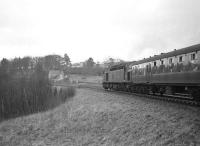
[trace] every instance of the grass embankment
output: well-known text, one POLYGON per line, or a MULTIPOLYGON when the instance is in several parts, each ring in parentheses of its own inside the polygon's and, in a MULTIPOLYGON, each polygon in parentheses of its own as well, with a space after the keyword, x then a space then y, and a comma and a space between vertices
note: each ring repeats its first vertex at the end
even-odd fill
POLYGON ((49 109, 53 108, 60 104, 64 102, 69 98, 74 96, 75 94, 75 90, 73 87, 69 87, 59 91, 55 88, 52 88, 48 79, 45 73, 46 72, 34 72, 29 78, 25 77, 13 79, 11 76, 7 75, 6 78, 2 76, 0 76, 1 80, 0 81, 0 121, 7 119, 25 115, 38 112, 45 111, 49 109))
POLYGON ((200 113, 199 108, 186 105, 182 105, 174 103, 139 97, 131 95, 119 94, 108 92, 96 92, 95 90, 79 89, 78 88, 76 96, 71 100, 54 109, 49 111, 7 121, 0 124, 0 145, 15 146, 30 145, 37 146, 35 145, 68 146, 146 146, 152 146, 156 145, 169 146, 175 145, 184 146, 195 146, 200 145, 200 113))

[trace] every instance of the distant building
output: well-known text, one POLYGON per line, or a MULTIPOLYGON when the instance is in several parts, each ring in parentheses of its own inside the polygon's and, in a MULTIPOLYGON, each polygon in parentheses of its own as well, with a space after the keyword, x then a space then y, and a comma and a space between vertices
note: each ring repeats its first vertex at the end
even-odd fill
POLYGON ((104 64, 99 64, 99 67, 105 68, 107 66, 104 64))
POLYGON ((85 62, 79 62, 81 63, 76 63, 72 64, 73 69, 74 68, 78 68, 83 67, 85 62))
POLYGON ((58 81, 64 79, 64 72, 59 70, 50 70, 48 76, 49 79, 53 81, 58 81))
MULTIPOLYGON (((78 68, 85 67, 86 66, 86 62, 79 62, 81 63, 76 63, 72 64, 72 66, 70 67, 74 68, 78 68)), ((105 64, 98 62, 94 64, 94 67, 100 67, 104 68, 107 66, 105 64)))

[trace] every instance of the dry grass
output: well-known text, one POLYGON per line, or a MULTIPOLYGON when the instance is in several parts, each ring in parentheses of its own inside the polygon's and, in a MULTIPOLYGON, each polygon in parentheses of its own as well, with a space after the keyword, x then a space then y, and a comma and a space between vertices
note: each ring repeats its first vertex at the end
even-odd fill
POLYGON ((92 90, 78 89, 76 96, 71 100, 53 110, 46 112, 16 119, 4 122, 0 124, 0 145, 56 145, 77 146, 81 145, 84 146, 103 145, 105 146, 116 145, 120 146, 125 145, 182 145, 180 146, 196 145, 200 145, 200 119, 199 115, 200 111, 199 108, 192 107, 150 99, 130 96, 121 94, 97 92, 92 90))

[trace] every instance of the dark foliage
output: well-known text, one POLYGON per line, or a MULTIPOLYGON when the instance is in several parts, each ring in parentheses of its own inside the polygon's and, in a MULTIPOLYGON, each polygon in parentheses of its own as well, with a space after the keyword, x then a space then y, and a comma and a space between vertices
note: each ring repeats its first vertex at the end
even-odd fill
MULTIPOLYGON (((33 70, 28 69, 28 67, 24 68, 18 67, 14 68, 12 67, 13 61, 9 61, 5 59, 2 59, 0 67, 0 120, 11 118, 28 114, 48 110, 46 109, 52 108, 66 101, 67 98, 74 96, 75 92, 75 88, 70 88, 57 92, 57 89, 53 89, 50 84, 47 73, 43 68, 42 64, 38 62, 33 70)), ((27 58, 23 60, 28 60, 27 58)), ((27 66, 26 64, 25 62, 25 66, 27 66)))

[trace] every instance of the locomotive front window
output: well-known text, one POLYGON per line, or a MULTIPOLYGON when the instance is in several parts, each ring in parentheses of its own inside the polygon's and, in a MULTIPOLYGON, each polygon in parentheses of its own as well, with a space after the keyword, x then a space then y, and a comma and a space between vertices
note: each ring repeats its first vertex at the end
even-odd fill
POLYGON ((163 59, 162 61, 161 59, 161 65, 165 64, 164 63, 163 59))

